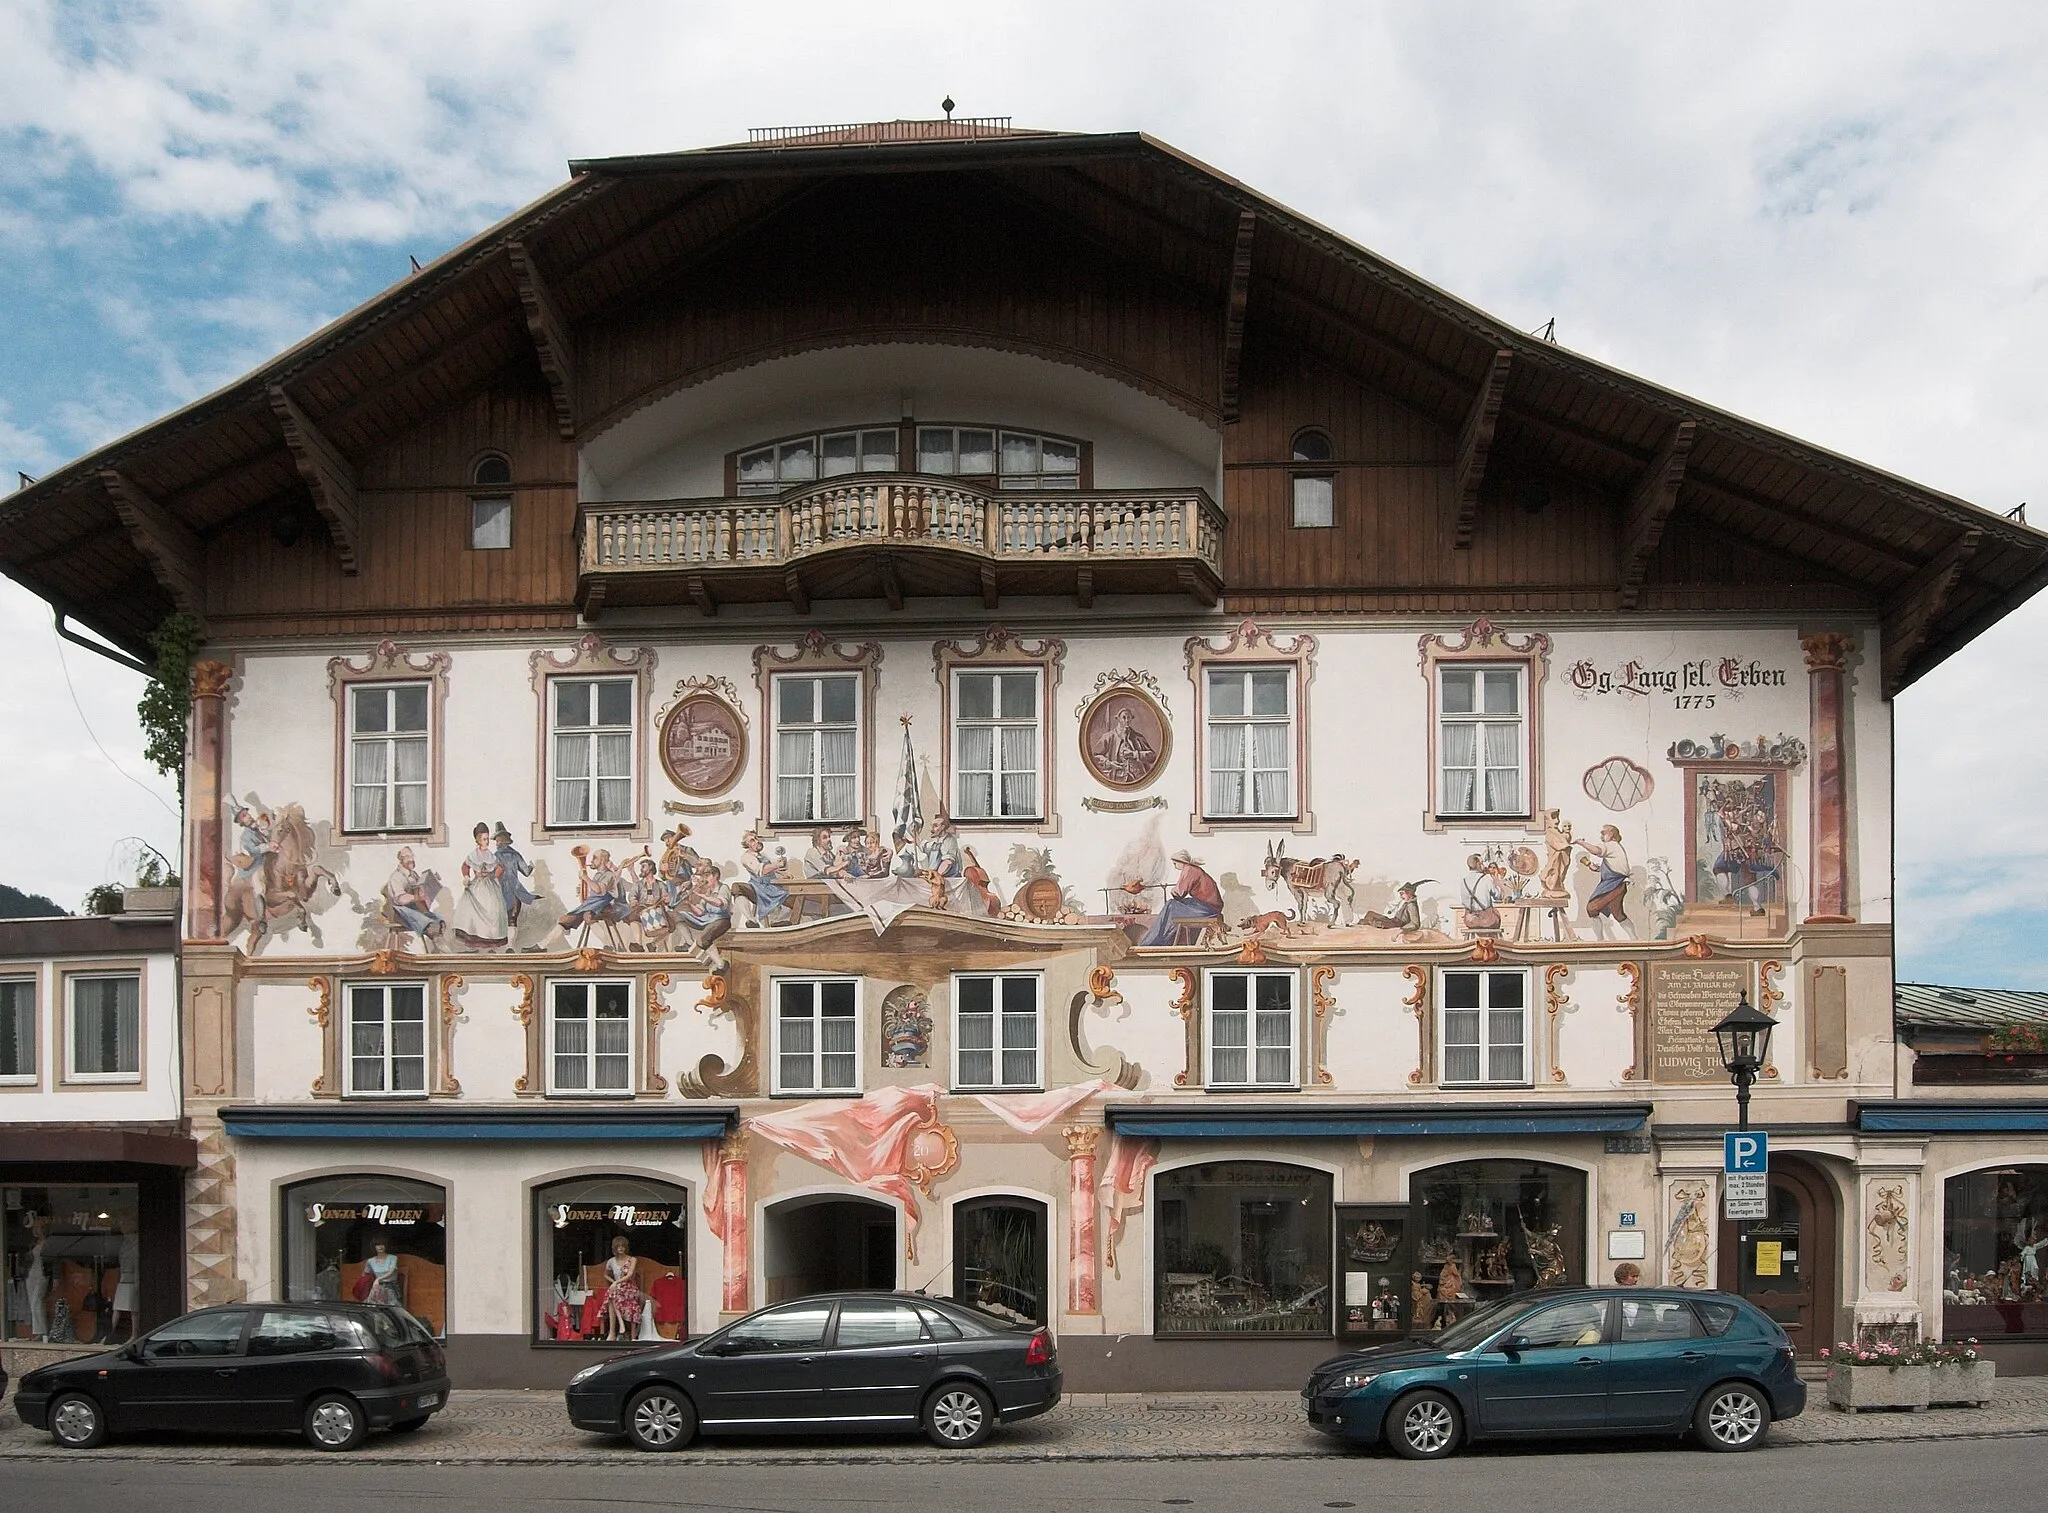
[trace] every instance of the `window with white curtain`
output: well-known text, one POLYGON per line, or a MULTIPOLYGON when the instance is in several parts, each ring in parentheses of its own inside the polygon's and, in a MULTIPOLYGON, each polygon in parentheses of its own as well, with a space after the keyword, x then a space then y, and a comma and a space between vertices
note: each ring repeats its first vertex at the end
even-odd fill
POLYGON ((1031 974, 962 974, 953 979, 955 1086, 963 1088, 1029 1089, 1040 1086, 1040 978, 1031 974))
POLYGON ((773 678, 775 724, 774 823, 840 823, 861 819, 858 771, 860 704, 859 674, 848 673, 816 676, 785 674, 773 678))
POLYGON ((69 978, 70 1012, 68 1075, 72 1080, 133 1081, 140 1080, 140 977, 133 974, 86 976, 69 978))
POLYGON ((1523 1085, 1528 1083, 1528 1023, 1529 973, 1519 969, 1477 970, 1445 970, 1440 974, 1441 1082, 1446 1085, 1523 1085))
POLYGON ((1296 744, 1294 738, 1295 700, 1294 673, 1290 668, 1216 667, 1207 671, 1206 702, 1206 815, 1212 818, 1259 817, 1292 817, 1296 812, 1294 765, 1296 744))
POLYGON ((633 822, 635 680, 628 678, 559 678, 551 679, 550 720, 549 824, 556 825, 628 826, 633 822))
POLYGON ((1438 711, 1439 815, 1521 816, 1529 814, 1527 777, 1526 669, 1518 665, 1494 666, 1462 664, 1439 666, 1438 711))
POLYGON ((549 1090, 550 1094, 629 1096, 632 1090, 633 1052, 631 984, 625 981, 556 982, 550 987, 550 1057, 549 1090))
POLYGON ((1041 724, 1040 668, 1000 671, 955 671, 953 694, 955 796, 951 813, 958 819, 1039 819, 1043 812, 1040 783, 1041 724))
POLYGON ((858 985, 853 979, 781 979, 775 985, 776 1092, 781 1093, 854 1093, 859 1089, 858 1042, 858 985))
POLYGON ((430 826, 429 781, 429 718, 431 685, 423 680, 390 684, 360 684, 349 687, 348 790, 348 830, 353 832, 424 831, 430 826))
POLYGON ((426 991, 423 984, 350 984, 347 996, 347 1092, 359 1096, 418 1096, 427 1093, 426 991))
POLYGON ((34 1083, 38 1076, 36 1041, 36 981, 32 978, 0 980, 0 1084, 34 1083))
POLYGON ((1296 1060, 1295 974, 1291 972, 1227 972, 1209 972, 1205 984, 1207 995, 1207 1086, 1293 1087, 1297 1085, 1296 1060))

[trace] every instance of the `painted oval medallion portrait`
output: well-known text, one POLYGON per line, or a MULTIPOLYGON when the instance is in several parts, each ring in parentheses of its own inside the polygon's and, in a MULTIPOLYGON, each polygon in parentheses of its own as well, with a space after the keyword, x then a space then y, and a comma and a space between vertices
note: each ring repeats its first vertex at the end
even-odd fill
POLYGON ((1162 766, 1170 749, 1171 731, 1165 715, 1148 696, 1130 687, 1116 687, 1106 691, 1088 706, 1079 725, 1083 759, 1092 775, 1106 786, 1127 791, 1149 785, 1162 766))
POLYGON ((746 740, 739 716, 724 700, 705 692, 684 697, 663 719, 659 734, 659 751, 663 766, 675 786, 692 797, 711 797, 726 791, 738 777, 746 759, 746 740))

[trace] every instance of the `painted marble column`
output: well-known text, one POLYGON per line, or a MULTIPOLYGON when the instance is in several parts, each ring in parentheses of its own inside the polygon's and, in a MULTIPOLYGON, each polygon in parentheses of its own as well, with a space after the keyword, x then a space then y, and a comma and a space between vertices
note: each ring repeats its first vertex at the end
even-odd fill
POLYGON ((1810 677, 1811 734, 1813 763, 1811 781, 1811 910, 1808 922, 1851 923, 1846 903, 1849 891, 1845 663, 1855 646, 1854 637, 1839 633, 1822 633, 1801 638, 1810 677))
POLYGON ((1098 1224, 1096 1190, 1096 1151, 1103 1131, 1101 1126, 1069 1126, 1063 1131, 1070 1162, 1068 1287, 1067 1312, 1081 1314, 1099 1313, 1098 1224))
POLYGON ((726 1313, 744 1313, 751 1308, 750 1217, 744 1136, 728 1135, 721 1144, 720 1199, 723 1215, 723 1288, 721 1308, 726 1313))
POLYGON ((183 871, 186 906, 186 938, 209 942, 220 938, 223 854, 222 816, 225 697, 233 674, 230 664, 206 659, 194 664, 186 769, 185 812, 187 831, 183 871))

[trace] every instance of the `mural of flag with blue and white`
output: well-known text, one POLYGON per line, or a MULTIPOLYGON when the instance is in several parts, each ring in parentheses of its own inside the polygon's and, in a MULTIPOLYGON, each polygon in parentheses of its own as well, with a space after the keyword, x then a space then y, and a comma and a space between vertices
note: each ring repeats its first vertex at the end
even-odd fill
POLYGON ((916 765, 909 720, 906 716, 903 720, 903 744, 897 797, 892 812, 892 831, 910 832, 922 826, 924 819, 918 788, 916 765))

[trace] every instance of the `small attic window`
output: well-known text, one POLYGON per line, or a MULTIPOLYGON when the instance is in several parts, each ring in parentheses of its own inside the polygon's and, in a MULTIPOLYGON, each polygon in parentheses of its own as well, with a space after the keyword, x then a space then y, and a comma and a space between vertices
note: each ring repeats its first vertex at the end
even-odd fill
POLYGON ((471 547, 475 550, 501 550, 510 549, 513 501, 508 492, 511 481, 510 462, 501 454, 487 453, 475 463, 472 470, 472 488, 481 492, 472 493, 470 500, 471 547))
MULTIPOLYGON (((1328 528, 1334 524, 1334 475, 1326 471, 1295 471, 1292 475, 1292 525, 1296 528, 1328 528)), ((1334 455, 1332 445, 1323 430, 1310 428, 1297 433, 1292 444, 1292 460, 1298 464, 1329 464, 1334 455)))
POLYGON ((1978 1001, 1973 995, 1948 989, 1943 989, 1940 994, 1943 999, 1950 1002, 1962 1004, 1974 1004, 1978 1001))

